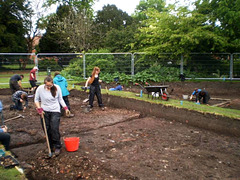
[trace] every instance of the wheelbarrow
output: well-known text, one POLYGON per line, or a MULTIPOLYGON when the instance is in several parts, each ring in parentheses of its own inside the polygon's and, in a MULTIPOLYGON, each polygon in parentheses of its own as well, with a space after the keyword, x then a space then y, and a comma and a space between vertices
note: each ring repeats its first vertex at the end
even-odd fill
POLYGON ((145 88, 147 92, 148 96, 148 99, 151 94, 152 96, 152 100, 155 96, 156 99, 158 96, 158 99, 161 95, 162 100, 163 100, 167 101, 169 98, 169 93, 167 91, 167 87, 168 89, 169 85, 164 85, 160 86, 146 86, 145 88))

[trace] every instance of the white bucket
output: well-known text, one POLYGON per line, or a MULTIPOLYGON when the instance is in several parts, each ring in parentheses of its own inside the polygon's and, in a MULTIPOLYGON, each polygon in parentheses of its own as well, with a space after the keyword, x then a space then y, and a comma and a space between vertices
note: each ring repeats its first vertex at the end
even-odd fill
POLYGON ((186 100, 190 97, 187 95, 182 95, 184 97, 182 98, 186 100))
POLYGON ((156 92, 152 92, 152 96, 155 97, 159 97, 159 92, 154 93, 156 92))

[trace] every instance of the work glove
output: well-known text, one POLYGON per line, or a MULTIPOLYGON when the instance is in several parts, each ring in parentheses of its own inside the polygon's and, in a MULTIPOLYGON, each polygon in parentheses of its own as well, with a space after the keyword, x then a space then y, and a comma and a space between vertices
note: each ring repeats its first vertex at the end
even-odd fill
POLYGON ((43 115, 44 113, 43 108, 36 108, 37 111, 39 115, 43 115))
POLYGON ((67 106, 65 107, 64 108, 65 112, 67 117, 69 117, 71 113, 68 108, 67 106))
POLYGON ((87 87, 84 87, 84 92, 88 91, 87 90, 87 87))

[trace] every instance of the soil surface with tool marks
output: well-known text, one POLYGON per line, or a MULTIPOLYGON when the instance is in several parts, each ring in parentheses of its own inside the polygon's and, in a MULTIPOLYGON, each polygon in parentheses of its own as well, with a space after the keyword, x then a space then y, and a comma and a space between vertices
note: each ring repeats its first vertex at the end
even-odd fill
MULTIPOLYGON (((111 179, 122 179, 133 180, 140 179, 144 180, 167 179, 240 179, 240 141, 239 137, 231 137, 194 127, 178 122, 143 114, 134 110, 118 109, 106 106, 105 112, 98 108, 96 102, 92 111, 88 111, 86 104, 82 101, 88 97, 86 93, 75 90, 71 90, 70 101, 72 112, 76 115, 72 118, 62 117, 61 121, 60 129, 63 145, 60 156, 56 157, 48 158, 48 151, 43 131, 40 122, 39 115, 36 113, 32 98, 29 99, 29 108, 24 112, 10 111, 11 97, 9 89, 0 89, 0 98, 4 107, 3 113, 5 121, 20 114, 24 116, 4 123, 8 126, 11 137, 11 142, 10 147, 20 164, 29 179, 43 180, 50 179, 57 180, 74 179, 98 179, 102 180, 111 179), (74 152, 67 152, 64 145, 63 137, 80 137, 79 149, 74 152)), ((183 94, 191 94, 194 87, 206 88, 213 97, 225 99, 230 99, 230 106, 234 102, 231 108, 239 109, 239 93, 236 92, 240 87, 239 83, 233 83, 219 82, 191 83, 184 82, 170 84, 169 90, 174 89, 170 98, 181 99, 183 94)), ((124 89, 139 93, 140 87, 132 86, 124 89)), ((114 84, 102 84, 103 88, 108 87, 114 87, 114 84)), ((106 99, 102 99, 106 105, 106 99)))

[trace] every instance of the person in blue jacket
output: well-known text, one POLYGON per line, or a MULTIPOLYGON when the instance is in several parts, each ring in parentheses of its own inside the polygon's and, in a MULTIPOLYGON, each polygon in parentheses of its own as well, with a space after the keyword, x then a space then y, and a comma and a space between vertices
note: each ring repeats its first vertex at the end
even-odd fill
POLYGON ((199 103, 199 105, 202 98, 202 103, 204 104, 208 104, 209 99, 210 101, 210 96, 208 92, 206 90, 202 90, 198 93, 197 98, 197 103, 199 103))
POLYGON ((61 76, 59 71, 56 71, 54 75, 53 83, 60 86, 62 93, 63 99, 69 110, 70 110, 70 104, 68 99, 68 95, 70 94, 67 88, 68 84, 67 80, 62 76, 61 76))
POLYGON ((109 91, 122 91, 123 87, 122 85, 119 85, 114 88, 110 88, 109 91))
POLYGON ((201 93, 201 89, 195 88, 193 92, 190 97, 190 99, 191 101, 194 95, 195 97, 195 101, 198 102, 198 95, 200 91, 201 93))

